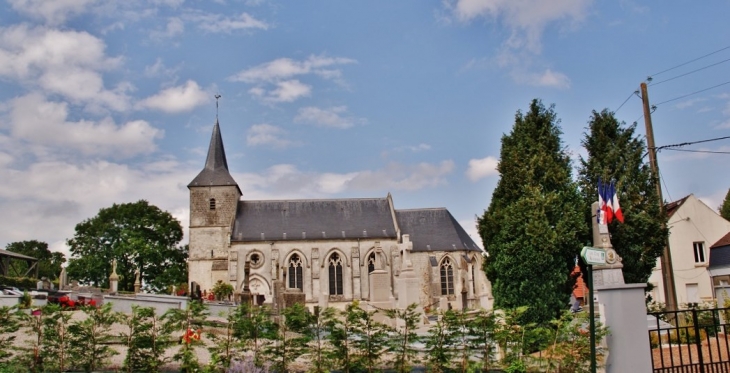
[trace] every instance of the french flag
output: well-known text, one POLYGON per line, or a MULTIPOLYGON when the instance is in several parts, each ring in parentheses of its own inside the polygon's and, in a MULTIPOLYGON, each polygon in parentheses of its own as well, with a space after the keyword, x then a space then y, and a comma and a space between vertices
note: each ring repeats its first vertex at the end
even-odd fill
POLYGON ((597 213, 597 220, 599 224, 607 224, 611 222, 614 217, 620 222, 623 223, 624 219, 620 206, 615 187, 614 181, 607 185, 599 179, 598 183, 599 205, 597 213))

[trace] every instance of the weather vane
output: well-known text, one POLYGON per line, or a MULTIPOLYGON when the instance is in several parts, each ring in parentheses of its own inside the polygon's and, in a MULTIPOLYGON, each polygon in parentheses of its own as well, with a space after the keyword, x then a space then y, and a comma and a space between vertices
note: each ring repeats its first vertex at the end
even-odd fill
POLYGON ((219 108, 218 102, 219 100, 222 96, 219 94, 217 94, 214 96, 216 100, 216 121, 218 121, 218 106, 219 108))

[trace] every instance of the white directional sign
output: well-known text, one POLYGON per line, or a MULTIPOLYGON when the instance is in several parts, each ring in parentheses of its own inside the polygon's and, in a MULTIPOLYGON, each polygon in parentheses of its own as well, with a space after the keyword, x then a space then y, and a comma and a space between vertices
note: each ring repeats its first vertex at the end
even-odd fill
POLYGON ((584 260, 586 264, 591 265, 606 265, 606 251, 602 249, 598 248, 590 247, 583 247, 581 252, 581 256, 584 260))

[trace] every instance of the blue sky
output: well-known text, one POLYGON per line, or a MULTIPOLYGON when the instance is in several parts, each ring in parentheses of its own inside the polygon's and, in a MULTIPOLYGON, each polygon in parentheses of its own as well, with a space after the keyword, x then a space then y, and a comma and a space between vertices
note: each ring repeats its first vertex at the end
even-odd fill
MULTIPOLYGON (((499 157, 501 135, 511 130, 516 110, 525 110, 533 97, 554 106, 562 125, 564 144, 575 160, 585 153, 580 143, 592 110, 617 109, 617 118, 628 123, 639 120, 638 133, 644 134, 641 100, 632 94, 650 74, 655 138, 658 146, 730 135, 730 84, 704 90, 730 81, 730 29, 727 25, 730 0, 649 2, 571 0, 319 1, 232 0, 208 1, 180 0, 133 1, 127 0, 5 0, 0 11, 0 181, 0 247, 17 240, 39 239, 62 251, 76 224, 113 204, 145 199, 172 213, 187 226, 189 207, 187 185, 201 169, 216 113, 214 95, 221 94, 219 116, 230 168, 246 199, 381 197, 392 192, 396 208, 447 207, 476 240, 474 217, 487 208, 499 176, 494 169, 499 157), (697 61, 663 72, 703 56, 697 61)), ((662 151, 659 155, 665 199, 672 201, 693 193, 715 209, 729 189, 728 154, 662 151)), ((730 139, 683 148, 704 151, 730 152, 730 139)))

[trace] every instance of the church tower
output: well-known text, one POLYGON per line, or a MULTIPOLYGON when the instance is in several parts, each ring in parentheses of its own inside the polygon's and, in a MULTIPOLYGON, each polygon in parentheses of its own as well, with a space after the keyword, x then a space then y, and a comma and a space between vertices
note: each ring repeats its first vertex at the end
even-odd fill
POLYGON ((242 194, 238 185, 229 173, 228 167, 219 124, 216 119, 211 139, 204 169, 192 180, 188 186, 190 193, 190 211, 188 275, 188 282, 197 282, 203 290, 210 290, 219 279, 228 284, 228 262, 231 232, 235 219, 237 207, 242 194))

